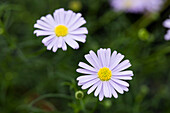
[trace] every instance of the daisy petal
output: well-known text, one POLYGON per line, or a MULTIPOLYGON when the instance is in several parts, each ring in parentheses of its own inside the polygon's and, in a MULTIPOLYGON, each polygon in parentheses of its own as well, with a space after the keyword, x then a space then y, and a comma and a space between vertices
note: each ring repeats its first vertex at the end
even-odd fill
POLYGON ((89 75, 84 75, 86 76, 81 76, 76 79, 79 80, 80 84, 82 82, 83 83, 84 82, 88 82, 89 81, 97 78, 97 76, 89 75))
POLYGON ((65 41, 63 40, 62 48, 64 52, 65 50, 66 52, 67 48, 65 41))
POLYGON ((115 83, 111 80, 109 82, 115 90, 119 92, 121 94, 123 94, 124 93, 122 89, 120 88, 122 87, 120 87, 115 83))
POLYGON ((89 94, 93 92, 100 83, 100 81, 96 83, 88 90, 87 94, 89 94))
POLYGON ((110 95, 110 91, 108 87, 108 85, 106 81, 104 81, 103 84, 103 89, 104 95, 105 97, 109 97, 110 95))
POLYGON ((77 65, 85 69, 92 71, 97 72, 96 69, 90 66, 83 62, 81 62, 77 65))
POLYGON ((103 86, 103 83, 101 81, 100 83, 95 91, 94 95, 97 96, 100 92, 103 86))
POLYGON ((86 35, 71 35, 70 33, 70 37, 75 40, 80 42, 85 43, 86 39, 86 35))
POLYGON ((97 65, 93 59, 90 54, 86 54, 88 55, 85 55, 85 58, 94 68, 99 69, 97 65))
POLYGON ((79 68, 79 69, 76 70, 77 72, 85 74, 95 74, 97 73, 89 70, 79 68))
POLYGON ((97 79, 94 79, 84 84, 81 88, 83 89, 87 89, 88 88, 99 81, 99 78, 95 78, 97 79))
POLYGON ((119 53, 118 53, 115 58, 116 59, 113 59, 111 60, 115 62, 112 62, 111 66, 110 64, 110 69, 113 70, 121 61, 124 57, 124 55, 122 55, 119 53))
POLYGON ((88 34, 88 32, 87 28, 83 27, 77 29, 73 31, 68 32, 71 34, 88 34))
POLYGON ((79 44, 75 41, 69 37, 67 36, 68 37, 64 37, 64 39, 67 44, 74 49, 78 49, 79 48, 79 44))
POLYGON ((129 87, 129 84, 127 82, 117 79, 112 78, 113 81, 119 84, 124 86, 129 87))
POLYGON ((99 100, 102 101, 104 97, 104 95, 102 91, 101 91, 99 95, 99 100))
POLYGON ((58 39, 58 48, 61 48, 63 43, 63 39, 64 38, 60 37, 58 39))
POLYGON ((121 71, 130 67, 131 65, 129 62, 129 60, 126 60, 122 62, 116 67, 115 68, 114 70, 113 68, 113 72, 117 72, 121 71))

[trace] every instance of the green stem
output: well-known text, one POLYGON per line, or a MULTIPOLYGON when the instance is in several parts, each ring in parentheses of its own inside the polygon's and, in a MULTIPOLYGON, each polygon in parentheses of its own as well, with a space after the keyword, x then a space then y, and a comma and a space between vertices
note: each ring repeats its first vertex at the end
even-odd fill
POLYGON ((29 107, 33 106, 35 103, 45 98, 49 98, 53 97, 60 98, 64 98, 70 100, 72 100, 72 98, 68 96, 61 94, 47 94, 43 95, 39 97, 32 101, 29 105, 29 107))
POLYGON ((91 112, 92 113, 94 113, 97 108, 99 103, 98 99, 96 99, 97 101, 96 100, 96 105, 95 106, 91 112))
POLYGON ((81 98, 80 102, 82 109, 84 113, 87 113, 85 107, 83 100, 81 98))

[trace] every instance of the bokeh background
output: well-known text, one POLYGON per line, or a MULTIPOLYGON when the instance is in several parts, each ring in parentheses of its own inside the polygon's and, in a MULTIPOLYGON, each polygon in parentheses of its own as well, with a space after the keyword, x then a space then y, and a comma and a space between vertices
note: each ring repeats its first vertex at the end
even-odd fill
POLYGON ((168 0, 167 1, 159 12, 140 14, 133 14, 121 12, 114 12, 111 7, 108 0, 0 0, 0 113, 170 113, 170 42, 164 40, 164 35, 167 29, 162 26, 162 22, 170 16, 170 1, 168 0), (75 92, 81 89, 77 85, 76 77, 81 76, 76 71, 79 62, 82 61, 86 62, 83 56, 91 50, 97 51, 100 48, 110 48, 123 54, 131 61, 132 65, 130 69, 134 71, 134 75, 133 80, 129 81, 130 85, 130 90, 117 98, 105 99, 101 102, 93 94, 87 95, 87 90, 83 90, 84 94, 84 98, 80 100, 75 99, 75 92), (37 19, 50 13, 51 14, 57 9, 62 7, 67 10, 70 9, 76 12, 80 12, 87 21, 85 25, 88 29, 89 33, 85 44, 80 43, 80 49, 74 51, 70 46, 66 52, 65 52, 60 49, 55 53, 51 51, 47 51, 45 46, 41 43, 42 37, 36 37, 33 33, 34 29, 33 26, 37 19))

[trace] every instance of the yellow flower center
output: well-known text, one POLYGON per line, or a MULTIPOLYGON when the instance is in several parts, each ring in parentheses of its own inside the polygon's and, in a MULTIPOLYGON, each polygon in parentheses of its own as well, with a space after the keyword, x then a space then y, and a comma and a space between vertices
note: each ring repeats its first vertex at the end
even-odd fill
POLYGON ((100 70, 98 72, 98 79, 99 77, 101 81, 107 81, 111 79, 112 73, 110 69, 106 67, 102 67, 104 68, 100 68, 100 70))
POLYGON ((56 36, 61 37, 59 36, 63 37, 67 35, 68 33, 68 28, 66 26, 62 25, 57 25, 59 26, 55 27, 54 31, 55 31, 56 36))
POLYGON ((127 0, 125 3, 125 7, 127 8, 131 8, 132 4, 132 1, 131 0, 127 0))

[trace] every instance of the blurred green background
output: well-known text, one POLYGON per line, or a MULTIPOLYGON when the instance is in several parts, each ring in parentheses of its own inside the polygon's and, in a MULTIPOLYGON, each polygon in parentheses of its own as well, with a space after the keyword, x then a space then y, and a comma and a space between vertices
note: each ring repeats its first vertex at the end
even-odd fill
POLYGON ((0 0, 0 113, 170 113, 170 42, 164 40, 164 35, 167 30, 162 26, 162 22, 169 17, 170 13, 169 0, 165 4, 161 11, 153 14, 149 13, 141 14, 137 14, 117 13, 112 10, 107 0, 26 0, 0 0), (131 61, 132 65, 130 69, 134 71, 134 76, 132 81, 129 81, 130 85, 130 91, 122 95, 120 93, 118 98, 104 99, 101 103, 93 94, 87 95, 87 90, 84 90, 84 98, 80 100, 75 99, 75 92, 81 89, 77 85, 76 77, 81 76, 76 71, 79 62, 82 61, 86 62, 83 56, 91 50, 97 51, 100 48, 110 48, 123 54, 131 61), (62 7, 66 10, 70 9, 76 12, 80 12, 87 21, 85 25, 88 29, 87 42, 84 44, 80 43, 80 49, 74 50, 69 47, 67 51, 65 52, 60 49, 55 53, 51 51, 47 51, 45 46, 41 43, 42 37, 36 37, 33 33, 34 29, 33 26, 37 19, 50 13, 51 14, 57 9, 62 7))

